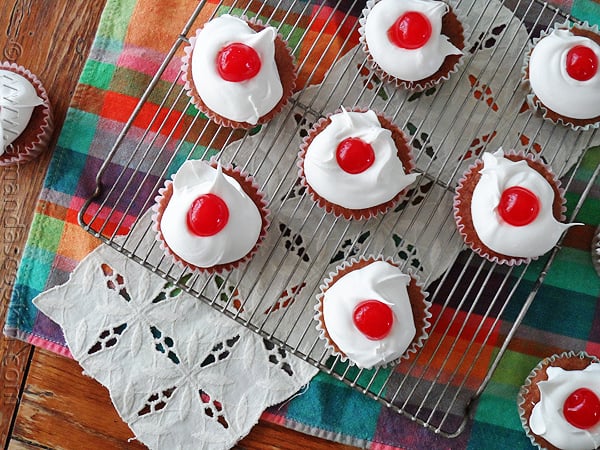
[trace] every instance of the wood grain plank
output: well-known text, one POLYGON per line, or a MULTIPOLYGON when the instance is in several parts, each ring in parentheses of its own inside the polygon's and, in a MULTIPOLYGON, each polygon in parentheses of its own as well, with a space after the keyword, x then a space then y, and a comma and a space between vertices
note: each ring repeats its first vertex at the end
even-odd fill
MULTIPOLYGON (((1 59, 13 61, 30 69, 40 77, 49 93, 55 116, 55 133, 49 150, 38 159, 26 165, 0 169, 0 183, 5 201, 9 191, 14 205, 8 217, 6 207, 0 218, 0 266, 3 270, 3 276, 0 280, 0 317, 3 324, 15 276, 46 170, 72 95, 94 35, 105 0, 79 0, 76 8, 71 0, 8 0, 0 3, 0 43, 1 59)), ((39 349, 33 350, 28 344, 0 336, 0 393, 0 444, 13 450, 95 448, 144 448, 137 441, 129 442, 133 434, 115 411, 105 388, 81 373, 81 368, 76 362, 39 349), (14 415, 14 429, 9 428, 14 415)), ((257 449, 291 449, 304 447, 314 449, 348 449, 348 447, 292 431, 276 425, 260 422, 240 444, 238 448, 257 449)))
POLYGON ((145 448, 138 441, 128 442, 135 435, 120 418, 113 407, 107 390, 94 380, 82 374, 82 370, 76 361, 61 357, 42 349, 36 349, 28 375, 12 437, 23 441, 57 449, 98 448, 106 449, 131 448, 145 448))
MULTIPOLYGON (((0 59, 17 63, 29 69, 41 79, 47 90, 53 107, 55 123, 55 132, 49 150, 36 160, 24 165, 0 168, 0 191, 3 195, 0 210, 0 266, 2 273, 0 280, 0 324, 4 324, 10 296, 37 200, 56 139, 65 117, 69 102, 93 39, 105 0, 92 0, 78 1, 75 9, 71 0, 4 0, 0 5, 0 59)), ((31 352, 31 347, 25 343, 0 336, 0 392, 0 445, 6 445, 13 415, 18 403, 19 392, 31 352)))

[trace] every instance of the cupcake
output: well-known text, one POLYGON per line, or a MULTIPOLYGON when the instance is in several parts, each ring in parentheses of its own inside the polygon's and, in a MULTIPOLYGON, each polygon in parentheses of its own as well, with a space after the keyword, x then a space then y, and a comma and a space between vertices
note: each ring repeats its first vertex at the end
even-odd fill
POLYGON ((185 86, 196 107, 216 123, 232 128, 250 128, 269 121, 280 111, 287 102, 295 86, 296 75, 293 56, 286 43, 273 27, 265 26, 257 21, 243 19, 226 14, 209 21, 190 40, 190 44, 185 49, 182 69, 185 86))
POLYGON ((564 199, 562 190, 550 167, 531 155, 513 152, 506 154, 500 149, 494 153, 486 153, 468 169, 459 181, 454 198, 454 216, 460 233, 467 245, 479 255, 493 262, 511 265, 526 263, 546 253, 554 247, 565 230, 574 224, 564 224, 564 199))
POLYGON ((51 109, 47 94, 39 79, 28 70, 13 63, 4 62, 0 64, 0 130, 2 134, 0 141, 0 166, 23 163, 32 160, 47 148, 53 129, 51 109))
POLYGON ((384 213, 397 203, 403 195, 406 188, 415 181, 418 175, 412 172, 414 168, 412 153, 403 132, 388 119, 370 110, 365 111, 359 110, 349 111, 343 110, 322 119, 315 124, 304 139, 299 152, 299 175, 301 181, 314 201, 328 212, 349 219, 367 219, 379 213, 384 213))
POLYGON ((317 299, 315 318, 320 335, 335 356, 339 355, 343 361, 348 359, 360 368, 370 368, 388 365, 402 357, 407 357, 423 345, 429 325, 429 303, 417 279, 411 274, 404 274, 393 261, 380 258, 364 257, 358 260, 347 261, 325 279, 317 299))
POLYGON ((168 180, 157 196, 153 216, 154 229, 162 248, 175 262, 184 267, 199 271, 220 272, 230 270, 251 258, 264 238, 268 224, 266 202, 258 187, 248 175, 234 168, 200 160, 189 160, 184 163, 173 177, 172 181, 168 180))
POLYGON ((451 6, 446 2, 434 0, 368 0, 360 21, 360 29, 361 41, 369 62, 380 78, 401 88, 419 91, 427 89, 449 78, 450 74, 457 70, 465 48, 464 27, 451 6))
POLYGON ((531 91, 527 98, 531 106, 541 110, 544 117, 554 123, 562 123, 576 130, 598 127, 600 123, 600 35, 597 27, 560 25, 548 34, 541 37, 531 48, 526 57, 524 68, 524 79, 531 91))
POLYGON ((544 359, 531 373, 520 390, 518 400, 520 418, 525 431, 534 445, 541 449, 554 450, 592 450, 600 448, 600 360, 583 352, 578 353, 567 352, 544 359))

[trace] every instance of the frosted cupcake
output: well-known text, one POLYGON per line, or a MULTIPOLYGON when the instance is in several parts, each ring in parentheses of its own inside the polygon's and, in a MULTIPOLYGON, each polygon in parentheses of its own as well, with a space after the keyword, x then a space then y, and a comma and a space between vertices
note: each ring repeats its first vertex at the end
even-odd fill
POLYGON ((360 20, 361 25, 360 32, 364 50, 372 66, 382 79, 399 87, 418 91, 427 89, 449 78, 450 74, 457 70, 465 47, 464 32, 463 26, 451 6, 443 1, 431 0, 369 0, 360 20))
POLYGON ((206 23, 190 40, 190 45, 185 48, 182 70, 186 88, 196 107, 216 123, 233 128, 249 128, 269 121, 282 109, 291 95, 295 85, 296 75, 293 57, 286 43, 273 27, 265 26, 257 21, 244 19, 225 14, 206 23))
POLYGON ((168 180, 160 191, 154 206, 153 222, 157 237, 163 249, 179 265, 196 271, 220 272, 233 269, 250 258, 257 250, 259 245, 264 239, 268 225, 266 202, 263 195, 251 177, 235 168, 199 160, 189 160, 184 163, 173 177, 172 181, 168 180))
POLYGON ((301 181, 314 201, 328 212, 347 219, 366 219, 389 210, 402 198, 407 187, 415 181, 418 175, 413 173, 414 165, 412 154, 404 133, 387 118, 370 110, 357 110, 349 111, 343 110, 322 119, 314 125, 302 143, 299 154, 299 174, 301 181))
POLYGON ((501 149, 494 153, 484 153, 480 159, 468 169, 459 181, 454 200, 454 214, 460 234, 470 248, 481 256, 498 263, 513 265, 529 262, 551 250, 556 244, 565 230, 574 224, 564 224, 564 205, 565 201, 560 184, 549 166, 532 156, 513 152, 506 154, 501 149))
POLYGON ((369 257, 348 261, 339 267, 325 279, 317 298, 316 313, 315 317, 321 338, 325 340, 333 355, 339 355, 344 360, 348 359, 362 369, 388 365, 402 357, 407 357, 421 347, 427 336, 430 315, 429 311, 430 303, 426 301, 426 295, 415 277, 404 273, 400 269, 393 261, 380 258, 369 257))
POLYGON ((540 449, 555 450, 593 450, 600 447, 600 360, 583 352, 577 353, 567 352, 544 359, 531 373, 520 390, 518 400, 519 412, 523 428, 534 445, 540 449))
POLYGON ((544 117, 554 123, 561 123, 569 126, 576 130, 600 126, 600 35, 597 27, 559 25, 547 35, 543 35, 531 48, 526 57, 524 69, 524 80, 531 90, 527 100, 533 107, 541 110, 544 117))
POLYGON ((592 242, 592 247, 591 251, 592 257, 592 261, 597 273, 600 277, 600 226, 595 230, 595 235, 592 242))
POLYGON ((22 163, 32 160, 47 148, 53 129, 52 114, 47 94, 39 79, 28 70, 13 63, 4 62, 0 64, 0 165, 4 166, 22 163))

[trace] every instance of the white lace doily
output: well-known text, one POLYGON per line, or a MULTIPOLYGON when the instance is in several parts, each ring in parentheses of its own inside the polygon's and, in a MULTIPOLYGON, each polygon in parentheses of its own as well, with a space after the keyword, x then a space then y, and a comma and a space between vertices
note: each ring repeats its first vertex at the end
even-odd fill
POLYGON ((86 373, 108 388, 112 402, 119 414, 130 427, 139 441, 153 449, 228 449, 251 430, 265 408, 284 400, 296 392, 316 374, 318 370, 263 339, 110 248, 102 245, 80 263, 67 283, 41 294, 33 301, 39 309, 62 327, 69 349, 86 373))

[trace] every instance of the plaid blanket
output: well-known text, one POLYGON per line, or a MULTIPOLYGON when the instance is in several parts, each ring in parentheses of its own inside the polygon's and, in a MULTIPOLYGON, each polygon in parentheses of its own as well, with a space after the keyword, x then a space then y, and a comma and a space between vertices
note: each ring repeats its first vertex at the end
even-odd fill
MULTIPOLYGON (((32 306, 31 299, 45 290, 65 282, 80 260, 101 243, 80 228, 77 222, 78 212, 95 187, 94 177, 150 80, 162 62, 174 39, 197 4, 197 0, 108 0, 90 55, 82 74, 49 168, 14 287, 4 333, 67 356, 69 352, 59 327, 32 306)), ((515 400, 519 386, 539 359, 562 350, 585 350, 600 357, 600 284, 592 266, 589 249, 595 227, 600 223, 600 188, 596 183, 576 219, 585 224, 570 231, 538 295, 480 400, 472 421, 459 437, 448 441, 324 374, 319 374, 302 394, 288 402, 265 412, 264 419, 319 436, 373 449, 397 448, 416 449, 448 448, 497 449, 527 448, 531 446, 520 425, 515 400)), ((310 21, 292 9, 286 20, 298 24, 289 41, 299 58, 315 43, 319 33, 332 34, 336 29, 324 21, 332 12, 326 2, 324 8, 308 7, 310 21)), ((570 207, 575 204, 593 171, 600 163, 600 147, 588 151, 567 195, 570 207)), ((592 23, 600 23, 600 4, 591 0, 555 1, 561 9, 592 23)), ((350 20, 337 33, 339 46, 350 48, 358 42, 350 20)), ((143 127, 157 111, 150 101, 138 116, 136 126, 143 127)), ((177 80, 180 60, 174 57, 160 83, 177 80)), ((210 0, 202 11, 199 21, 211 14, 218 6, 210 0)), ((300 87, 309 81, 304 75, 314 69, 308 60, 299 79, 300 87)), ((526 278, 518 289, 531 290, 536 280, 526 278)), ((463 254, 454 266, 461 269, 470 263, 463 254)), ((328 66, 324 65, 309 82, 318 82, 328 66)), ((336 54, 337 49, 320 48, 324 58, 336 54)), ((520 311, 508 312, 508 322, 520 311)), ((108 170, 121 170, 116 161, 108 170)), ((359 9, 349 11, 356 21, 359 9)), ((491 354, 499 350, 491 345, 491 354)))

